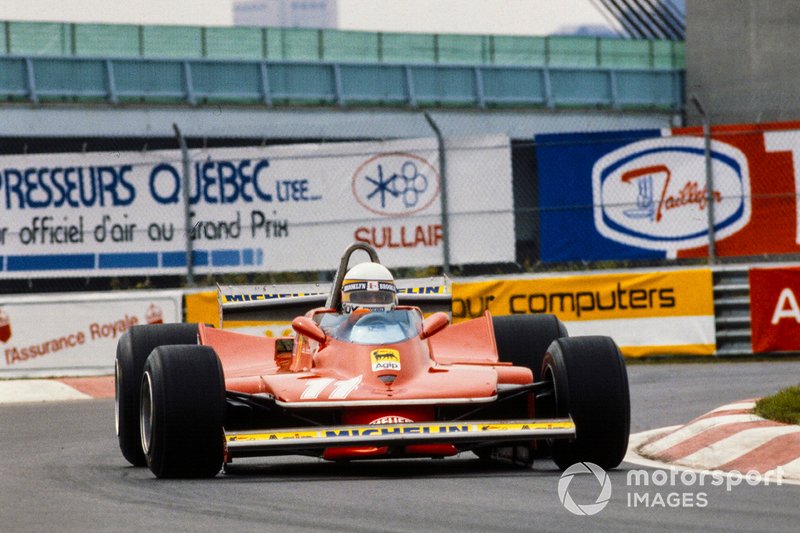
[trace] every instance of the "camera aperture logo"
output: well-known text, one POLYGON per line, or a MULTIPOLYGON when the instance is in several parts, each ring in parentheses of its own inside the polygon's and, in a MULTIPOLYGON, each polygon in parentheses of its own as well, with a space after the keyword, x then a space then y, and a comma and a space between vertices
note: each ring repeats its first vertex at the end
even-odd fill
POLYGON ((610 500, 612 492, 612 485, 609 477, 603 468, 591 462, 583 462, 574 464, 565 470, 561 476, 558 485, 558 495, 562 504, 567 510, 576 515, 590 516, 598 513, 604 509, 610 500), (586 504, 579 504, 574 501, 568 489, 575 475, 579 474, 593 474, 600 485, 600 491, 594 503, 586 504))
MULTIPOLYGON (((767 486, 772 484, 779 486, 783 484, 783 468, 779 466, 776 470, 763 473, 753 470, 744 473, 737 470, 726 471, 716 470, 707 471, 702 470, 680 469, 672 467, 668 469, 629 469, 626 474, 626 505, 630 508, 706 508, 710 501, 708 490, 718 487, 724 487, 724 492, 731 493, 734 487, 743 486, 755 487, 760 485, 767 486)), ((558 496, 563 506, 571 513, 581 516, 590 516, 601 512, 611 500, 612 490, 610 478, 603 468, 591 462, 575 463, 564 471, 558 483, 558 496), (592 474, 599 484, 599 493, 594 503, 577 504, 569 491, 574 476, 592 474)), ((723 489, 719 489, 716 492, 717 496, 723 489)))
POLYGON ((421 211, 429 207, 439 194, 439 175, 432 165, 423 158, 409 153, 391 152, 373 156, 358 167, 352 178, 352 191, 357 201, 371 212, 386 216, 404 216, 421 211))

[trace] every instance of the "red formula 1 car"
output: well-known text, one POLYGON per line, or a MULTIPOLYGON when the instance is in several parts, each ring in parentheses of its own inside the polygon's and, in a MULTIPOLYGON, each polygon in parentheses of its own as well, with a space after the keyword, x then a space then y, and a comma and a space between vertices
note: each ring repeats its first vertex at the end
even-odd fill
POLYGON ((122 455, 135 466, 147 465, 157 477, 212 477, 235 458, 295 454, 341 460, 407 457, 445 457, 469 450, 484 459, 497 458, 530 465, 534 455, 549 454, 561 469, 580 461, 591 461, 606 469, 616 467, 625 455, 629 432, 629 393, 625 366, 616 344, 608 337, 569 337, 562 323, 553 315, 485 316, 453 325, 441 310, 424 317, 422 310, 449 309, 451 295, 418 288, 399 289, 397 306, 385 312, 342 312, 342 286, 352 252, 362 249, 375 264, 378 256, 368 245, 354 244, 346 251, 328 294, 294 294, 276 298, 250 289, 221 295, 223 320, 274 321, 293 316, 291 338, 258 336, 193 324, 133 326, 119 341, 116 360, 116 427, 122 455))

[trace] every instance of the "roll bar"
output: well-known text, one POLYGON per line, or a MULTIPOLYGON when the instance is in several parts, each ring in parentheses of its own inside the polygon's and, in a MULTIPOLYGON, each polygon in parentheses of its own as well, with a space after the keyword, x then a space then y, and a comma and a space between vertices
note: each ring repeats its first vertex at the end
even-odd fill
POLYGON ((345 251, 342 257, 338 268, 336 272, 333 284, 326 303, 327 308, 339 310, 341 302, 341 290, 346 272, 347 272, 350 258, 353 253, 358 250, 362 250, 368 254, 371 262, 380 264, 377 252, 369 244, 358 242, 350 245, 345 251))

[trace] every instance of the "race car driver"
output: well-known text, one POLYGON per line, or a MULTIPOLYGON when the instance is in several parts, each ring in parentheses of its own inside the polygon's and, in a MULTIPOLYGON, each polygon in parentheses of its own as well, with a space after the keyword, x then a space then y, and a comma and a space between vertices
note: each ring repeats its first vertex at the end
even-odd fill
POLYGON ((379 311, 392 311, 397 304, 397 289, 392 275, 388 269, 379 263, 361 263, 350 269, 346 274, 342 286, 341 302, 343 313, 351 313, 358 310, 379 311))

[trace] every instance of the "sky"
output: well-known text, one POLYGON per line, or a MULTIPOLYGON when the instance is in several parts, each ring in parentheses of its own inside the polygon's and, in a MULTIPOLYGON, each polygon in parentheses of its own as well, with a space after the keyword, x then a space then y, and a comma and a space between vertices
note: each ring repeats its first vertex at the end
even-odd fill
MULTIPOLYGON (((542 35, 557 33, 565 28, 583 25, 608 25, 599 11, 592 6, 589 0, 338 0, 339 29, 348 30, 447 33, 542 35)), ((233 0, 0 0, 0 20, 16 20, 144 24, 229 25, 233 23, 233 0)))
POLYGON ((0 0, 0 20, 13 20, 144 24, 224 25, 233 25, 232 0, 0 0))
POLYGON ((565 27, 584 25, 609 25, 600 12, 586 0, 339 0, 339 29, 408 32, 545 35, 556 33, 565 27))

